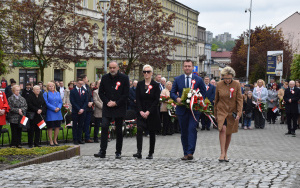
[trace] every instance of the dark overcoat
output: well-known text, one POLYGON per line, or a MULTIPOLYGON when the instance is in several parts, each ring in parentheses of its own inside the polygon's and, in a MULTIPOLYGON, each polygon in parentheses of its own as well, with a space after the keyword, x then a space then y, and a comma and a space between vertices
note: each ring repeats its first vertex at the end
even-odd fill
POLYGON ((293 113, 297 114, 298 112, 298 103, 300 96, 300 89, 299 89, 295 87, 294 88, 294 93, 292 93, 290 88, 287 88, 284 93, 284 97, 283 98, 285 102, 285 107, 286 113, 293 113), (293 100, 292 101, 290 104, 289 99, 293 100))
POLYGON ((38 97, 32 92, 28 95, 26 102, 27 101, 28 108, 28 112, 33 112, 35 113, 33 121, 32 121, 34 125, 35 125, 42 121, 43 118, 45 120, 47 109, 46 103, 45 101, 42 93, 39 94, 38 97), (42 113, 41 114, 37 114, 37 112, 40 108, 42 111, 42 113))
POLYGON ((138 82, 136 90, 136 97, 137 111, 138 109, 137 115, 138 113, 137 120, 137 126, 140 126, 149 130, 150 131, 159 131, 161 128, 161 123, 158 108, 160 96, 160 91, 159 84, 153 80, 151 81, 150 85, 152 85, 152 89, 147 94, 146 91, 148 90, 148 86, 145 85, 145 80, 141 80, 143 81, 138 82), (142 118, 141 114, 140 116, 140 111, 144 112, 149 111, 150 113, 147 119, 142 118))
POLYGON ((99 94, 100 98, 103 102, 103 107, 102 116, 104 117, 117 118, 121 118, 126 116, 126 111, 127 107, 126 107, 129 94, 129 79, 127 75, 118 72, 114 77, 109 73, 104 75, 101 80, 100 86, 99 89, 99 94), (108 107, 107 105, 109 101, 115 101, 117 105, 118 106, 112 107, 108 107), (119 84, 118 88, 117 84, 119 84))

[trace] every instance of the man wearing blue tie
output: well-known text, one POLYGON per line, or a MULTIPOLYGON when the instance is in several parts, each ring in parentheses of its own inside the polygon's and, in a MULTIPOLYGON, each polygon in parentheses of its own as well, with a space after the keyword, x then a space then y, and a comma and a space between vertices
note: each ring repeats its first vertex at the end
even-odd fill
MULTIPOLYGON (((181 129, 181 140, 183 148, 184 153, 184 157, 180 158, 183 160, 192 160, 196 145, 197 137, 197 130, 196 130, 198 123, 194 118, 192 114, 191 110, 183 106, 178 105, 176 108, 176 114, 178 118, 181 129)), ((202 79, 198 76, 192 74, 194 67, 194 63, 190 60, 185 60, 183 64, 183 68, 184 74, 179 76, 175 78, 170 95, 172 99, 178 103, 181 103, 181 96, 184 88, 190 88, 192 84, 191 83, 192 80, 195 80, 194 88, 195 90, 199 89, 204 99, 206 92, 206 88, 204 83, 202 79)), ((194 111, 195 118, 198 120, 200 116, 200 111, 194 111)))
MULTIPOLYGON (((210 102, 211 102, 212 106, 214 106, 215 95, 216 87, 214 85, 210 84, 210 80, 209 76, 205 76, 204 79, 204 81, 206 89, 206 99, 207 97, 210 102)), ((200 130, 205 130, 205 129, 209 131, 210 130, 211 122, 208 117, 207 117, 203 114, 201 114, 201 119, 202 129, 200 130)))

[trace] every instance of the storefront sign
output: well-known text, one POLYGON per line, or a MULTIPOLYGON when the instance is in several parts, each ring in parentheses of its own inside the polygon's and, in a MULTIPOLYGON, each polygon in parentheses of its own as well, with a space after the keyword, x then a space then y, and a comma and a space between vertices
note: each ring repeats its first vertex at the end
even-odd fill
POLYGON ((38 64, 39 63, 35 60, 14 60, 13 62, 13 66, 16 67, 39 67, 38 64))
POLYGON ((75 67, 86 67, 87 65, 87 61, 79 61, 81 62, 77 62, 75 65, 75 67))

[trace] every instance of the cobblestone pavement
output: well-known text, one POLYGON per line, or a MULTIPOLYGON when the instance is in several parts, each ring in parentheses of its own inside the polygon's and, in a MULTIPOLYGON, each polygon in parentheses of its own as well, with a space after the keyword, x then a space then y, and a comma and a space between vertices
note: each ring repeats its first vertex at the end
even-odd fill
POLYGON ((99 143, 81 145, 81 156, 66 160, 22 167, 10 170, 0 171, 0 187, 250 187, 285 187, 300 188, 300 135, 293 137, 283 135, 286 131, 286 125, 273 124, 267 125, 265 129, 243 130, 240 129, 238 133, 233 135, 232 143, 229 149, 230 163, 219 163, 217 159, 219 155, 218 131, 214 130, 208 131, 199 131, 196 151, 194 160, 186 162, 179 159, 182 157, 182 149, 180 141, 180 135, 176 134, 172 136, 157 136, 157 142, 153 161, 145 159, 149 145, 147 136, 144 139, 144 144, 143 159, 139 160, 131 157, 136 151, 136 143, 135 138, 124 138, 124 143, 121 160, 114 159, 115 140, 111 141, 107 150, 107 159, 102 159, 91 156, 99 150, 99 143))

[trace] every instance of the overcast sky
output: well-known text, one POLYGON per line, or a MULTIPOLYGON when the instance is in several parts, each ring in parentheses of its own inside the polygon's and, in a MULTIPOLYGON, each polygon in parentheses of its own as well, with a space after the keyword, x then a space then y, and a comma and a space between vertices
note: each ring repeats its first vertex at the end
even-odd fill
MULTIPOLYGON (((181 3, 186 5, 200 12, 198 20, 198 25, 206 28, 206 30, 213 32, 214 36, 227 32, 231 33, 233 38, 236 38, 249 28, 249 18, 250 14, 245 12, 245 8, 250 8, 250 0, 176 0, 181 3)), ((253 29, 257 26, 265 25, 270 26, 275 26, 291 15, 297 11, 300 12, 300 0, 252 0, 252 15, 251 28, 253 29)))

